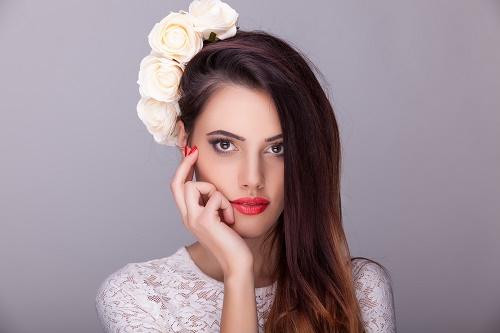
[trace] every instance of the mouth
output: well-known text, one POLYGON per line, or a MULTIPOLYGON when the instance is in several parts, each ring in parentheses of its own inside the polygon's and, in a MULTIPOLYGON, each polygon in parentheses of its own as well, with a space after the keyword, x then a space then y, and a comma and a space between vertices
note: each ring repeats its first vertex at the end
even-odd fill
POLYGON ((261 197, 250 198, 252 197, 248 197, 244 198, 240 198, 236 200, 230 201, 233 207, 237 209, 241 213, 247 215, 253 215, 261 213, 266 209, 270 202, 266 199, 261 197))
POLYGON ((230 203, 244 204, 246 205, 269 204, 269 200, 265 199, 267 198, 259 197, 243 197, 234 200, 230 203))
POLYGON ((237 209, 240 213, 247 215, 254 215, 262 213, 266 208, 267 208, 268 204, 247 204, 231 203, 233 207, 237 209))

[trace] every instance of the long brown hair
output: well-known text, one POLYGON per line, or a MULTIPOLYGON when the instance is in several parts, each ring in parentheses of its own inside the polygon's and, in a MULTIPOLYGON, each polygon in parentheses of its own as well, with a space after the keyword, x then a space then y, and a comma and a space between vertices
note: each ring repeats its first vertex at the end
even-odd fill
POLYGON ((265 332, 285 332, 315 333, 322 332, 364 332, 360 310, 356 297, 352 273, 351 258, 342 223, 340 188, 340 168, 341 148, 338 127, 332 107, 312 69, 321 74, 308 58, 282 39, 260 30, 248 31, 238 30, 235 36, 214 42, 205 41, 204 46, 187 64, 180 83, 181 97, 179 101, 181 112, 179 119, 183 121, 188 137, 188 143, 197 118, 204 104, 212 93, 226 83, 238 84, 255 89, 264 89, 270 94, 276 106, 283 132, 284 158, 284 209, 277 222, 266 236, 265 241, 271 241, 271 248, 276 246, 278 264, 274 269, 274 278, 278 281, 274 301, 265 323, 265 332))

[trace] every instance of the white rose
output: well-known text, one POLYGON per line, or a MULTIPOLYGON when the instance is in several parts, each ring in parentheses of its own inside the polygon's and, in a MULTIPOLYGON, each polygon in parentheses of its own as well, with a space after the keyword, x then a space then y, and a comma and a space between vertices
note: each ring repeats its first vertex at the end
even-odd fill
POLYGON ((151 97, 159 101, 170 102, 178 100, 179 96, 178 88, 185 66, 171 59, 157 56, 153 54, 150 54, 142 59, 138 76, 139 91, 142 97, 151 97))
POLYGON ((204 40, 208 39, 211 32, 214 32, 219 39, 225 39, 234 36, 236 33, 236 22, 238 18, 238 13, 226 3, 219 0, 193 0, 189 6, 189 12, 195 19, 195 30, 202 33, 204 40))
POLYGON ((181 63, 187 63, 203 46, 203 40, 201 34, 194 29, 194 19, 189 13, 182 11, 177 12, 172 12, 165 17, 160 22, 156 23, 148 36, 148 40, 150 45, 153 50, 165 57, 174 59, 181 63))
POLYGON ((168 102, 159 101, 149 97, 142 97, 137 104, 137 112, 138 116, 144 124, 149 132, 157 143, 173 146, 176 142, 177 132, 176 123, 177 117, 180 113, 179 105, 177 101, 173 102, 168 102))

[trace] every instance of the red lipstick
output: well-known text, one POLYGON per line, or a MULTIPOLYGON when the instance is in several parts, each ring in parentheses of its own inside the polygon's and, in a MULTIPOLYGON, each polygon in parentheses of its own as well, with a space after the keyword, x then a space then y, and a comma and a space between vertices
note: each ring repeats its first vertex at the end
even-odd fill
POLYGON ((258 214, 262 212, 266 209, 269 204, 269 200, 261 197, 244 197, 231 201, 230 201, 233 207, 237 209, 241 213, 247 215, 253 215, 258 214))

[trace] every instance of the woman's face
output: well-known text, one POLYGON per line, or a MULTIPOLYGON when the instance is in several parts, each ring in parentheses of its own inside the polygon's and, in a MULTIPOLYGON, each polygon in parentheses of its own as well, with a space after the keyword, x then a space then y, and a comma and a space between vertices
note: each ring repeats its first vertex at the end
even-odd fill
POLYGON ((237 85, 227 85, 217 90, 207 101, 195 124, 191 145, 198 147, 199 153, 195 168, 196 180, 211 183, 230 201, 243 197, 265 197, 270 203, 263 212, 253 215, 244 214, 234 208, 235 224, 231 227, 244 238, 258 238, 264 235, 275 223, 283 210, 284 200, 284 151, 282 133, 279 117, 272 99, 265 91, 251 89, 237 85), (272 137, 271 141, 265 140, 272 137))

